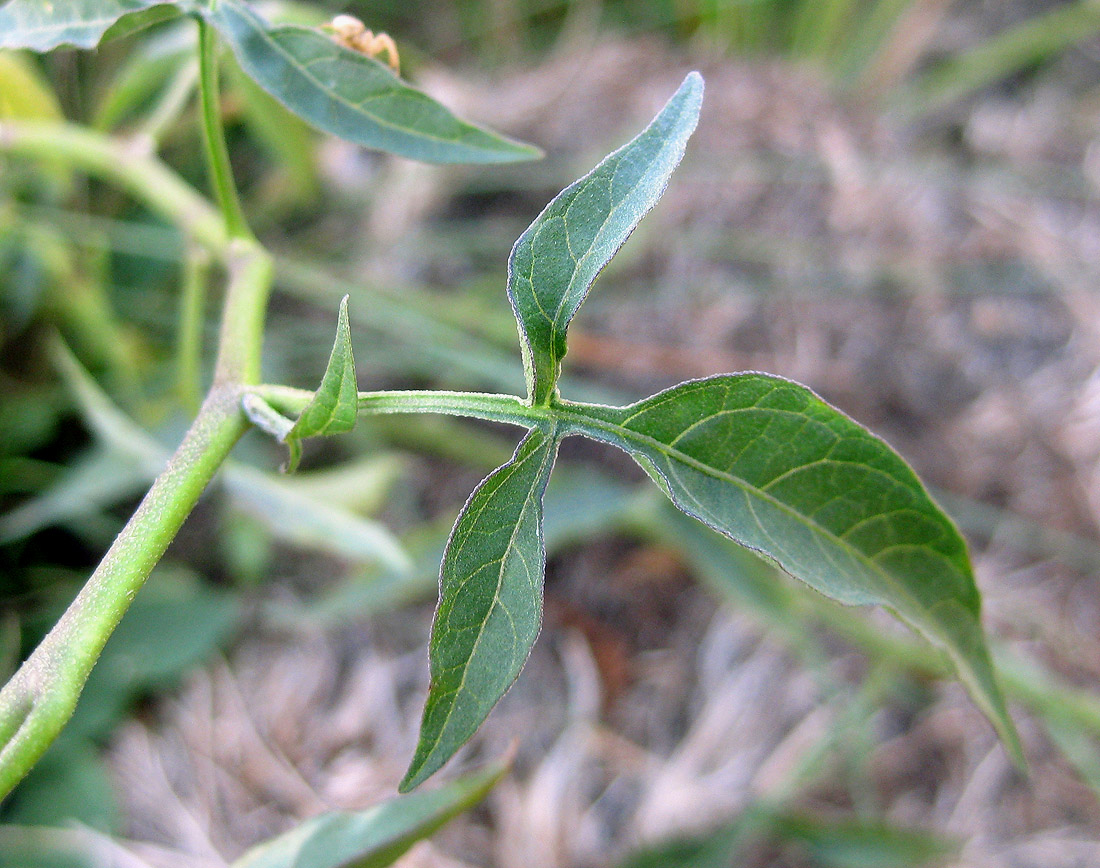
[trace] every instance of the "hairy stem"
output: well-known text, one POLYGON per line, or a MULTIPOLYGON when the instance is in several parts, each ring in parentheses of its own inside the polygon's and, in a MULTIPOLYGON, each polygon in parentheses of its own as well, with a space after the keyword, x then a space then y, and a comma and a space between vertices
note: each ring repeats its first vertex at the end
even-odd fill
POLYGON ((65 125, 40 126, 0 124, 0 151, 36 157, 50 156, 123 187, 178 226, 226 265, 229 277, 224 301, 214 382, 185 437, 137 509, 65 614, 0 692, 0 798, 7 794, 31 768, 70 718, 89 673, 111 633, 248 423, 240 407, 243 391, 259 382, 264 317, 272 280, 272 258, 248 233, 230 180, 216 101, 212 50, 207 45, 200 82, 203 88, 208 150, 224 216, 152 156, 92 132, 65 125))
MULTIPOLYGON (((426 390, 412 391, 358 392, 358 410, 361 415, 416 413, 444 414, 507 423, 529 428, 544 425, 556 417, 553 408, 531 406, 517 396, 482 393, 426 390)), ((299 414, 312 398, 314 392, 282 386, 264 385, 248 390, 284 414, 299 414)))
POLYGON ((0 752, 0 794, 6 794, 19 781, 52 742, 71 715, 84 684, 108 637, 193 507, 205 487, 247 425, 239 411, 236 389, 217 386, 208 396, 183 441, 70 607, 0 693, 0 736, 8 736, 0 752))

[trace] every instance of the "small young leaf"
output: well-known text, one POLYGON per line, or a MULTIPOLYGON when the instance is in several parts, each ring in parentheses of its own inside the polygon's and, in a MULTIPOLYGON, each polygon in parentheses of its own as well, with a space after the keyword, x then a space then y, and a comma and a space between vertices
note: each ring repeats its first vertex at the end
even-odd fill
POLYGON ((542 586, 545 552, 542 524, 542 499, 557 450, 558 433, 534 429, 521 441, 512 459, 493 472, 476 488, 458 518, 447 545, 441 570, 440 597, 429 646, 431 680, 415 756, 398 790, 408 792, 435 772, 469 739, 519 674, 541 626, 542 586))
POLYGON ((282 438, 291 450, 290 472, 296 469, 300 452, 300 442, 303 438, 347 432, 354 427, 358 412, 356 376, 347 309, 348 296, 344 296, 340 304, 336 337, 326 370, 319 387, 292 427, 282 438))
POLYGON ((574 430, 628 450, 681 510, 771 559, 790 574, 844 604, 885 604, 949 654, 964 684, 1000 734, 1006 746, 1021 763, 1018 740, 997 685, 979 621, 980 603, 964 542, 951 520, 938 508, 908 465, 886 444, 802 386, 777 377, 752 373, 719 376, 681 384, 631 406, 620 408, 561 403, 562 418, 574 430))
POLYGON ((112 25, 125 15, 165 4, 167 0, 55 0, 49 3, 38 0, 12 0, 0 8, 0 48, 23 48, 44 52, 62 45, 69 45, 79 48, 93 48, 112 25))
POLYGON ((686 143, 696 125, 702 101, 703 81, 699 73, 691 73, 658 115, 640 135, 606 158, 587 175, 570 185, 551 202, 514 244, 508 263, 508 292, 519 326, 529 398, 533 404, 546 405, 555 394, 562 359, 566 351, 566 330, 597 276, 662 194, 671 174, 683 156, 686 143))
POLYGON ((230 45, 243 70, 272 96, 317 128, 361 145, 431 163, 490 163, 526 160, 539 157, 539 150, 461 121, 430 97, 404 83, 384 64, 344 47, 318 31, 294 25, 270 26, 239 0, 222 0, 204 13, 230 45))
POLYGON ((360 813, 331 813, 321 815, 276 838, 257 846, 233 863, 232 868, 374 868, 391 865, 416 842, 428 837, 454 817, 481 801, 503 775, 505 766, 497 764, 482 771, 459 779, 435 791, 398 797, 360 813))

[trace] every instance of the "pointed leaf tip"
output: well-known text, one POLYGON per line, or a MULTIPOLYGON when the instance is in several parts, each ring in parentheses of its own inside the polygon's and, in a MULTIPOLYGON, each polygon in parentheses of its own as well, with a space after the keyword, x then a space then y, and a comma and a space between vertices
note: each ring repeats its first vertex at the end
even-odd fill
POLYGON ((803 386, 774 376, 750 373, 715 376, 683 383, 625 408, 567 404, 571 421, 579 432, 627 450, 647 471, 680 510, 772 560, 790 574, 840 603, 885 605, 949 656, 961 681, 997 731, 1015 762, 1021 763, 1019 741, 999 688, 980 622, 981 601, 965 543, 951 519, 935 504, 912 469, 884 442, 803 386))
POLYGON ((684 153, 687 141, 697 125, 703 94, 703 78, 693 71, 645 130, 559 194, 518 239, 508 261, 508 294, 519 325, 521 346, 530 400, 536 404, 547 404, 556 391, 556 384, 565 352, 567 328, 598 275, 650 209, 656 204, 684 153))
POLYGON ((482 164, 536 159, 541 153, 538 149, 461 120, 426 94, 407 84, 385 65, 345 47, 316 30, 293 25, 270 25, 241 0, 221 0, 202 12, 228 43, 246 75, 290 110, 320 130, 363 146, 426 162, 482 164))
POLYGON ((301 453, 300 441, 306 437, 329 435, 350 431, 358 419, 358 393, 348 314, 349 297, 345 295, 340 303, 336 336, 327 367, 320 385, 298 419, 283 438, 291 453, 288 470, 292 472, 296 469, 301 453))
POLYGON ((474 733, 519 674, 541 626, 543 572, 545 556, 542 522, 542 499, 558 448, 559 432, 534 429, 525 436, 512 459, 489 475, 474 491, 455 524, 441 566, 440 597, 429 646, 431 680, 416 751, 398 791, 409 792, 441 768, 474 733))

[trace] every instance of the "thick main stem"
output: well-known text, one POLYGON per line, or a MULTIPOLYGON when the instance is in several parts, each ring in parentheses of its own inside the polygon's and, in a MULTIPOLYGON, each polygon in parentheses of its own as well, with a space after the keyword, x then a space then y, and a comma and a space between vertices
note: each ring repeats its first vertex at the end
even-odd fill
POLYGON ((85 682, 104 644, 216 471, 247 426, 238 408, 238 389, 217 385, 209 394, 183 441, 72 604, 0 694, 0 737, 10 736, 0 751, 0 795, 11 790, 55 738, 70 717, 85 682))
POLYGON ((225 264, 229 274, 213 385, 182 442, 70 607, 0 693, 0 798, 7 794, 36 762, 71 717, 88 675, 112 632, 225 458, 248 425, 240 406, 242 394, 259 382, 264 318, 272 280, 272 258, 250 235, 232 185, 216 101, 216 67, 211 33, 203 31, 201 71, 205 128, 212 175, 224 213, 221 219, 202 198, 151 156, 125 153, 124 145, 76 128, 0 125, 0 151, 67 156, 73 166, 118 183, 172 220, 225 264))

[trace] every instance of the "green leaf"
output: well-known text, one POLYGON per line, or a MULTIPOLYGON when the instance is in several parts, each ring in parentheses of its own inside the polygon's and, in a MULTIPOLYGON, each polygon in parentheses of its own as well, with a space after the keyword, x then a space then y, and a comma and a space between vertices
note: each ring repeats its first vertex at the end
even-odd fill
POLYGON ((566 331, 596 277, 659 198, 682 157, 688 139, 696 126, 703 94, 703 81, 699 73, 691 73, 655 119, 639 136, 604 159, 589 174, 570 185, 551 202, 514 244, 508 264, 508 292, 519 326, 529 397, 533 404, 546 405, 555 393, 562 359, 566 351, 566 331))
POLYGON ((801 385, 762 374, 734 374, 684 383, 625 408, 560 403, 559 418, 577 431, 628 451, 681 510, 769 558, 790 574, 843 604, 884 604, 949 654, 963 682, 1019 763, 1022 758, 1016 733, 1004 705, 980 626, 980 602, 964 541, 949 518, 938 508, 908 465, 886 444, 801 385))
MULTIPOLYGON (((62 121, 63 114, 53 89, 26 55, 9 52, 0 54, 0 118, 55 122, 62 121)), ((0 9, 0 18, 6 9, 0 9)))
POLYGON ((109 28, 102 36, 101 43, 124 38, 161 23, 181 17, 183 7, 189 8, 189 4, 180 3, 173 5, 158 5, 142 11, 125 15, 109 28))
POLYGON ((69 45, 79 48, 91 48, 97 45, 103 35, 123 16, 164 4, 166 0, 54 0, 50 3, 39 0, 12 0, 0 9, 0 48, 25 48, 40 52, 48 51, 62 45, 69 45))
POLYGON ((542 584, 545 555, 542 522, 542 499, 560 440, 556 430, 533 429, 521 441, 512 459, 493 472, 476 488, 460 514, 447 545, 441 569, 440 598, 429 645, 431 679, 416 752, 399 790, 406 793, 435 772, 469 739, 519 674, 541 626, 542 584))
POLYGON ((307 437, 327 435, 350 431, 356 423, 358 410, 356 374, 347 308, 349 298, 345 295, 340 304, 336 337, 322 381, 309 404, 305 407, 297 420, 282 438, 291 450, 290 473, 296 469, 300 455, 299 441, 307 437))
POLYGON ((482 771, 459 779, 435 791, 408 795, 393 799, 364 812, 324 814, 308 821, 291 831, 251 850, 233 864, 231 868, 381 868, 392 864, 416 842, 429 836, 452 818, 479 802, 500 779, 507 767, 497 764, 482 771))
POLYGON ((294 25, 271 26, 238 0, 222 0, 204 13, 229 44, 244 71, 275 98, 317 128, 361 145, 432 163, 490 163, 526 160, 539 157, 539 150, 462 121, 425 94, 406 84, 382 63, 344 47, 318 31, 294 25))

